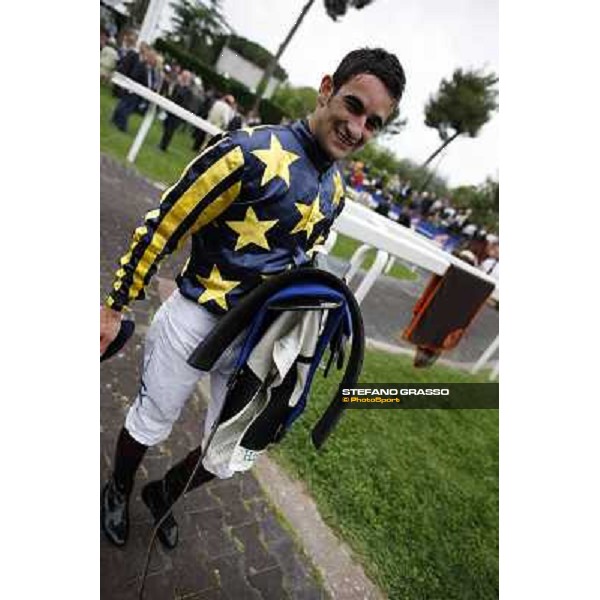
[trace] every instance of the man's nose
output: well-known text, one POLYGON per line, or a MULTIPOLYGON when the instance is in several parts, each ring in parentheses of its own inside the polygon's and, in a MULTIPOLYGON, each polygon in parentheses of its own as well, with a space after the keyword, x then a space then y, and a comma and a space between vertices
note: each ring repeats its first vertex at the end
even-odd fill
POLYGON ((360 141, 364 136, 368 134, 366 127, 367 115, 353 115, 349 120, 349 129, 351 134, 353 138, 360 141))

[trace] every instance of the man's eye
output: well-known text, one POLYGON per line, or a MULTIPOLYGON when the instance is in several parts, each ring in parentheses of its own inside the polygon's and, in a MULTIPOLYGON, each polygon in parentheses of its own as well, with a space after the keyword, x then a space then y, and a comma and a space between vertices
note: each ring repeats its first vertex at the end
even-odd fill
POLYGON ((345 98, 345 104, 348 110, 354 114, 358 114, 357 115, 361 114, 362 110, 362 105, 358 102, 354 100, 351 98, 345 98))
POLYGON ((367 128, 372 131, 379 132, 382 128, 382 123, 378 120, 380 119, 367 119, 366 124, 367 128))

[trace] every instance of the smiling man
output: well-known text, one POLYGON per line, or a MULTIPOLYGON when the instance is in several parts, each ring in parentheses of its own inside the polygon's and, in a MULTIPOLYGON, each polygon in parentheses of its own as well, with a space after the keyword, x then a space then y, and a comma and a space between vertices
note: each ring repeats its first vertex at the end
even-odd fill
MULTIPOLYGON (((113 473, 102 492, 102 529, 113 545, 124 546, 128 535, 128 503, 136 472, 147 448, 165 440, 201 376, 207 375, 187 365, 187 359, 224 313, 267 277, 310 263, 309 252, 313 246, 325 240, 336 217, 344 207, 344 191, 341 174, 334 162, 361 148, 393 117, 405 87, 405 75, 397 58, 383 49, 362 49, 347 54, 333 75, 323 76, 315 110, 307 119, 285 126, 262 126, 242 129, 212 138, 209 146, 188 165, 178 182, 164 192, 159 207, 147 213, 143 224, 135 230, 129 251, 121 259, 112 288, 101 311, 100 354, 104 353, 119 331, 122 310, 136 300, 144 298, 144 290, 162 259, 191 237, 191 256, 177 279, 178 288, 157 311, 146 337, 140 390, 127 415, 117 442, 113 473)), ((142 491, 143 500, 157 522, 181 493, 195 468, 202 450, 198 447, 166 473, 164 479, 147 484, 142 491)), ((238 348, 232 347, 221 357, 211 372, 211 397, 205 427, 205 441, 223 403, 238 348)), ((157 535, 165 547, 174 548, 178 539, 178 527, 171 513, 161 526, 157 535)), ((211 473, 201 465, 195 472, 189 490, 216 476, 222 478, 233 475, 228 472, 211 473)))

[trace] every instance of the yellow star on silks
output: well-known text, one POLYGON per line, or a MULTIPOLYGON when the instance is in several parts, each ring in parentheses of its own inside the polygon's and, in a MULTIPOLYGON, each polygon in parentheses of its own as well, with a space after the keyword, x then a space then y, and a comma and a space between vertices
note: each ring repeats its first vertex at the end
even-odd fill
POLYGON ((198 299, 198 302, 202 304, 207 302, 213 299, 222 309, 227 310, 226 295, 234 288, 242 282, 238 281, 229 281, 223 279, 216 264, 215 263, 208 278, 196 277, 204 287, 206 289, 198 299))
POLYGON ((290 179, 289 168, 291 164, 300 158, 297 154, 284 150, 275 134, 271 134, 269 149, 255 150, 251 152, 262 162, 266 165, 261 182, 261 187, 265 185, 274 178, 278 176, 285 181, 288 187, 290 179))
POLYGON ((326 217, 320 210, 320 199, 318 194, 311 205, 307 205, 302 203, 295 203, 296 208, 301 214, 300 220, 291 232, 291 234, 298 233, 305 231, 307 235, 307 240, 309 239, 316 224, 326 217))
POLYGON ((239 234, 236 245, 234 249, 236 251, 248 245, 253 243, 262 248, 269 250, 270 246, 266 238, 266 232, 278 223, 278 220, 268 220, 262 221, 258 220, 255 212, 251 206, 247 210, 243 221, 226 221, 226 224, 237 233, 239 234))
POLYGON ((336 172, 333 177, 334 185, 333 206, 337 206, 344 194, 344 189, 340 173, 341 172, 337 171, 336 172))

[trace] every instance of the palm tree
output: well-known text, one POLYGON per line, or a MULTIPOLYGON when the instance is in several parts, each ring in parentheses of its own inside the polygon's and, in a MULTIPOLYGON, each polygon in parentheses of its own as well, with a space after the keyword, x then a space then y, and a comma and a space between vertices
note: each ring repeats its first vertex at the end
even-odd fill
POLYGON ((490 120, 492 112, 498 108, 498 90, 494 87, 498 82, 498 78, 494 73, 486 74, 479 71, 464 71, 458 68, 454 72, 451 81, 443 80, 435 97, 431 97, 425 108, 425 125, 436 129, 443 143, 429 156, 422 166, 426 167, 438 154, 460 135, 467 135, 475 138, 483 125, 490 120))
MULTIPOLYGON (((276 54, 264 73, 257 87, 257 91, 256 100, 252 110, 258 112, 261 100, 268 83, 280 58, 290 42, 315 0, 308 0, 304 6, 295 22, 280 46, 276 54)), ((339 16, 343 16, 349 7, 353 7, 357 9, 362 9, 374 0, 323 0, 325 9, 328 14, 335 22, 339 16)))
POLYGON ((173 35, 179 37, 184 48, 191 53, 201 53, 213 44, 216 37, 224 34, 229 27, 221 12, 221 0, 212 0, 207 4, 201 1, 179 0, 172 4, 175 13, 173 17, 174 29, 173 35))

